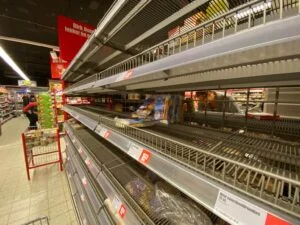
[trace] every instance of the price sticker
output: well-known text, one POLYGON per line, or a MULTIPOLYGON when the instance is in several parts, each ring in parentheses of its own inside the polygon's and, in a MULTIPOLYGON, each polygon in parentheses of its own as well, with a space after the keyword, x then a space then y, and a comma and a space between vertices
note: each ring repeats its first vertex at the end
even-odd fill
POLYGON ((122 203, 121 205, 118 212, 121 218, 125 218, 124 217, 126 213, 126 209, 124 205, 122 203))
POLYGON ((72 138, 72 142, 75 143, 76 139, 75 141, 75 138, 72 138))
POLYGON ((99 125, 98 125, 95 130, 96 133, 101 135, 101 131, 102 127, 99 125))
POLYGON ((113 207, 117 210, 119 210, 122 204, 122 203, 118 198, 116 195, 113 199, 112 203, 113 207))
POLYGON ((83 149, 80 147, 79 146, 78 151, 81 155, 83 153, 83 149))
POLYGON ((128 154, 134 158, 134 159, 138 160, 142 151, 142 147, 134 143, 131 143, 128 153, 128 154))
POLYGON ((133 69, 129 70, 123 75, 123 80, 126 80, 131 78, 133 73, 133 69))
POLYGON ((143 163, 144 164, 148 164, 149 160, 150 160, 152 155, 151 152, 145 149, 143 149, 141 155, 140 153, 139 161, 143 163))
POLYGON ((85 187, 87 184, 87 179, 88 178, 84 177, 82 179, 82 183, 85 187))
POLYGON ((110 137, 111 133, 110 131, 105 128, 102 128, 101 132, 100 130, 100 135, 106 139, 108 139, 110 137))
POLYGON ((92 160, 88 158, 85 160, 86 165, 89 167, 93 166, 92 165, 92 160))
POLYGON ((85 197, 83 193, 80 195, 80 197, 82 202, 84 202, 85 201, 85 197))

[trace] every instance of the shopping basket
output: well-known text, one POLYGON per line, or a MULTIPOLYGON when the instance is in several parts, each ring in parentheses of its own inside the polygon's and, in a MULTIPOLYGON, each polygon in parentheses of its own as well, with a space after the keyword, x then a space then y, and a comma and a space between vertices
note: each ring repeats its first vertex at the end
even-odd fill
POLYGON ((38 218, 23 224, 21 225, 49 225, 48 217, 46 216, 44 217, 40 217, 38 218))
POLYGON ((62 172, 62 157, 60 143, 60 135, 58 129, 54 128, 46 129, 31 130, 29 129, 22 133, 22 137, 24 156, 27 175, 28 180, 30 180, 30 174, 29 170, 32 169, 56 163, 58 163, 62 172))

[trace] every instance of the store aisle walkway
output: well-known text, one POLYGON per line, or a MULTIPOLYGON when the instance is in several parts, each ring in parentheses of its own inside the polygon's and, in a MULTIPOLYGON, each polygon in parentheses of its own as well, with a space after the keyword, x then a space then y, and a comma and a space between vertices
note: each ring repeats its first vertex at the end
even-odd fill
POLYGON ((19 117, 11 120, 2 126, 3 133, 0 137, 0 157, 1 161, 0 166, 0 225, 21 225, 33 219, 43 216, 48 216, 50 225, 77 225, 73 207, 66 177, 64 172, 60 172, 57 164, 36 169, 31 173, 32 181, 27 181, 22 149, 21 134, 29 124, 26 118, 19 117))

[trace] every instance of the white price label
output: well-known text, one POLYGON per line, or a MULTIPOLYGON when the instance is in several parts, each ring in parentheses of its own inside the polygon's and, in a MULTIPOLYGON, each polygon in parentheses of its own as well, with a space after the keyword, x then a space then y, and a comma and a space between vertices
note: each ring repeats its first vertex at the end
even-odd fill
POLYGON ((131 156, 135 159, 139 161, 144 164, 148 164, 148 163, 152 156, 152 153, 146 149, 145 149, 141 146, 137 144, 133 143, 131 143, 128 153, 131 156))
POLYGON ((76 139, 75 141, 75 138, 72 138, 72 142, 75 143, 76 139))
POLYGON ((102 128, 101 132, 100 130, 100 136, 105 137, 103 138, 108 139, 110 137, 111 133, 110 131, 105 128, 102 128))
POLYGON ((221 214, 225 218, 232 224, 237 225, 277 225, 291 225, 291 224, 269 213, 263 209, 257 206, 230 193, 220 189, 218 196, 214 209, 215 212, 221 214))
POLYGON ((134 143, 131 143, 128 153, 128 154, 134 158, 134 159, 138 160, 142 151, 142 147, 134 143))
POLYGON ((83 193, 80 195, 80 197, 82 202, 84 202, 85 201, 85 197, 83 193))
POLYGON ((100 133, 102 128, 100 125, 99 125, 98 125, 95 130, 96 133, 100 135, 102 134, 100 133))
POLYGON ((80 147, 79 146, 78 151, 81 155, 83 153, 83 149, 80 147))
POLYGON ((86 186, 87 184, 87 178, 85 177, 83 177, 82 180, 83 185, 86 186))
POLYGON ((85 162, 88 167, 91 167, 92 165, 92 160, 88 158, 86 158, 85 162))
POLYGON ((119 210, 122 204, 122 203, 117 197, 116 195, 113 199, 112 203, 113 207, 117 210, 119 210))

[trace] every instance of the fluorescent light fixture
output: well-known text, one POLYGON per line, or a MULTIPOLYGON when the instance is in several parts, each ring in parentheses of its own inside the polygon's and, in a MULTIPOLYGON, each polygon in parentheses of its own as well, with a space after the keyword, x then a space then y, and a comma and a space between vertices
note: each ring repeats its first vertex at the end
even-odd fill
POLYGON ((25 74, 16 64, 12 59, 5 51, 0 45, 0 53, 1 59, 2 57, 4 61, 17 73, 25 80, 29 81, 30 80, 25 74))
POLYGON ((265 9, 271 8, 272 3, 271 2, 271 1, 268 2, 261 4, 255 6, 250 9, 242 11, 233 16, 238 19, 244 18, 251 14, 256 13, 257 13, 264 10, 265 9))
POLYGON ((50 51, 50 53, 52 60, 57 60, 58 58, 58 57, 55 51, 50 51))

